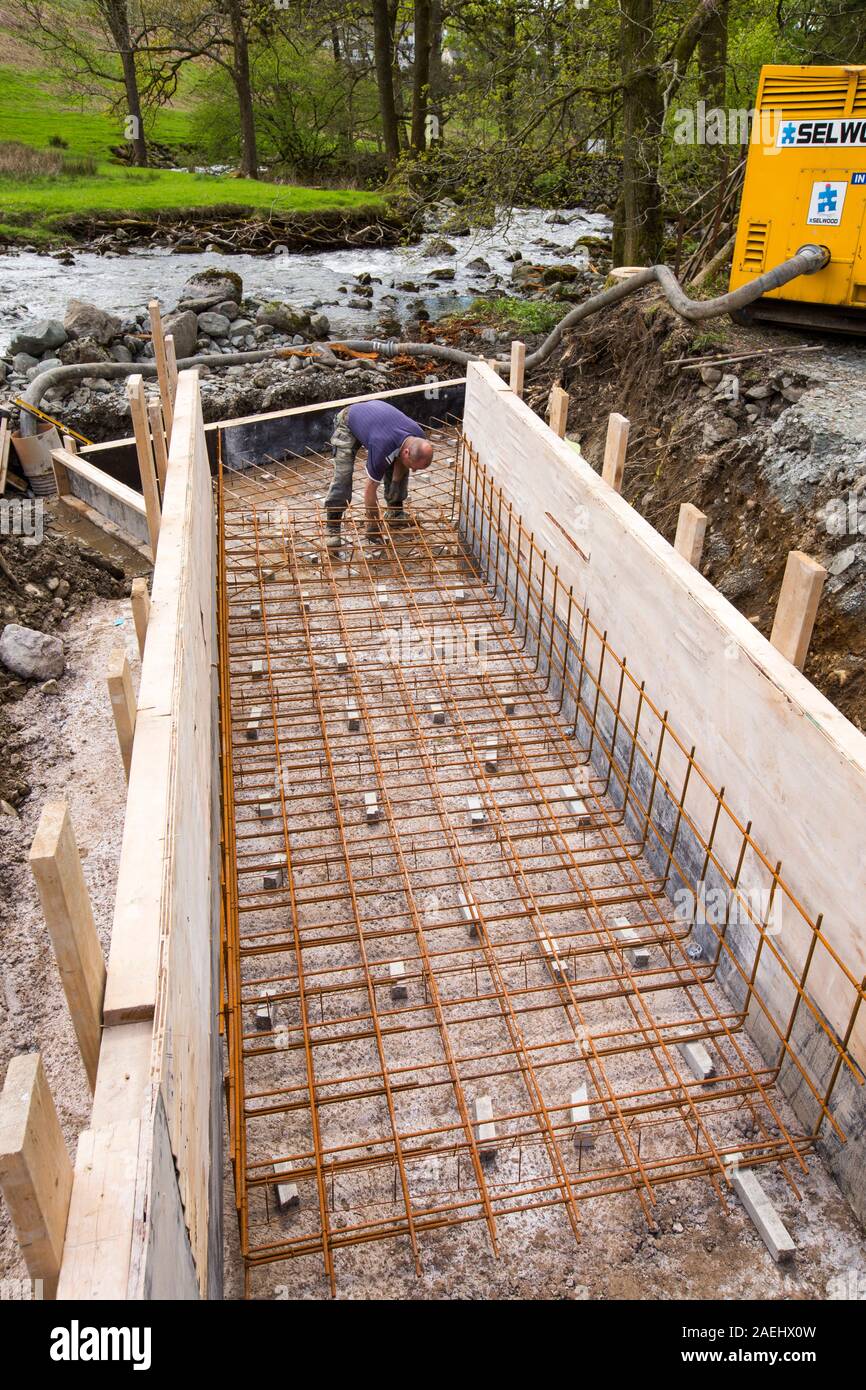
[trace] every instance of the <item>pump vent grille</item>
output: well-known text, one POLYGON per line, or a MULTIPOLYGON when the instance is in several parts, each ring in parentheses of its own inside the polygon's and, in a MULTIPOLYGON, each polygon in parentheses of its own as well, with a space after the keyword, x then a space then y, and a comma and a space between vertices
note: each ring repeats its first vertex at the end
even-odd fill
POLYGON ((761 273, 764 268, 767 243, 770 224, 768 221, 750 221, 748 225, 746 239, 741 265, 741 270, 756 274, 761 273))
MULTIPOLYGON (((842 73, 838 76, 829 76, 809 79, 798 74, 790 76, 768 75, 764 82, 760 105, 760 110, 779 109, 787 116, 805 118, 837 117, 845 115, 849 83, 848 75, 842 73)), ((858 97, 866 103, 866 87, 858 84, 858 97)))

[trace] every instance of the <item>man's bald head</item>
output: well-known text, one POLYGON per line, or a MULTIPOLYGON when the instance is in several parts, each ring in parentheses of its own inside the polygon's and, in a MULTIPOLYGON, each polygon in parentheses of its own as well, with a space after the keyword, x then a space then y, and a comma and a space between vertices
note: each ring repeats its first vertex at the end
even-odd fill
POLYGON ((430 466, 433 458, 433 445, 427 440, 414 436, 410 436, 405 440, 400 452, 400 460, 408 468, 412 470, 423 470, 430 466))

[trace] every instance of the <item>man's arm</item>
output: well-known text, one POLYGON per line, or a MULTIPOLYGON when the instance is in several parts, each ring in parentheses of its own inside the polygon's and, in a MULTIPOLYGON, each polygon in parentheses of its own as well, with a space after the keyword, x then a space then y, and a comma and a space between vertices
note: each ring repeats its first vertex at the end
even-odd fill
POLYGON ((378 490, 379 484, 373 479, 368 474, 365 480, 364 495, 364 503, 367 515, 369 519, 379 519, 378 490))

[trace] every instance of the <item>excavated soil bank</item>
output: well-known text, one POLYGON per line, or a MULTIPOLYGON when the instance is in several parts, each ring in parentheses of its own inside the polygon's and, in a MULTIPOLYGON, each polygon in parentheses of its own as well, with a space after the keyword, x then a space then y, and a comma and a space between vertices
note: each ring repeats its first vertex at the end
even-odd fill
POLYGON ((537 414, 545 414, 551 386, 558 385, 570 392, 568 436, 580 442, 583 455, 600 472, 609 412, 625 413, 631 424, 623 494, 658 531, 673 542, 680 503, 692 502, 709 516, 701 571, 768 638, 789 550, 805 550, 829 569, 804 674, 861 730, 866 726, 866 518, 861 514, 860 530, 838 534, 826 525, 827 508, 848 510, 866 482, 866 456, 861 403, 866 380, 866 350, 859 345, 804 333, 737 327, 724 318, 696 328, 686 324, 652 290, 565 337, 562 347, 529 381, 524 395, 537 414), (710 369, 686 368, 678 359, 738 357, 772 351, 710 369), (737 377, 736 400, 725 399, 730 383, 716 378, 737 377))

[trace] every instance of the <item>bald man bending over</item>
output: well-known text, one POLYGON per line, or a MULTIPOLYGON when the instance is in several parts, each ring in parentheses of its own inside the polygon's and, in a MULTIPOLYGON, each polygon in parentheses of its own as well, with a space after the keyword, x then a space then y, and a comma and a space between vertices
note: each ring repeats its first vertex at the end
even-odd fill
POLYGON ((351 501, 355 458, 359 448, 366 447, 367 453, 364 499, 368 539, 380 539, 380 516, 377 492, 382 482, 387 506, 386 518, 390 525, 402 525, 405 520, 403 506, 408 494, 409 472, 429 468, 433 455, 433 447, 419 424, 385 401, 376 400, 357 403, 338 413, 331 441, 334 454, 334 476, 325 501, 327 517, 327 545, 329 549, 338 549, 341 543, 341 524, 343 513, 351 501))

